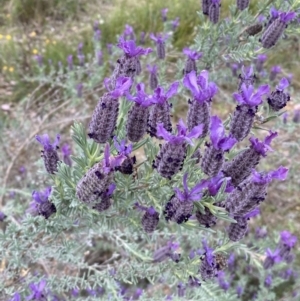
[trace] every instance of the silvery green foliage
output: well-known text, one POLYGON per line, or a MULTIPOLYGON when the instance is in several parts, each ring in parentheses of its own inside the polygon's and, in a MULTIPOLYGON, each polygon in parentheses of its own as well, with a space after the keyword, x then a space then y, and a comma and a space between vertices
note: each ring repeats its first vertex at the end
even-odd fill
MULTIPOLYGON (((187 155, 182 169, 171 180, 161 177, 151 166, 159 151, 158 145, 148 135, 133 145, 133 151, 144 154, 138 162, 136 172, 130 175, 116 171, 113 178, 117 186, 113 196, 98 208, 91 208, 87 206, 76 197, 76 186, 86 173, 103 159, 103 146, 87 138, 86 127, 81 123, 75 122, 71 129, 71 133, 75 148, 72 167, 59 161, 57 173, 48 177, 44 176, 43 181, 52 186, 51 200, 58 211, 46 220, 41 216, 32 216, 25 213, 25 201, 30 199, 30 194, 25 189, 15 208, 10 203, 5 206, 7 219, 4 230, 0 232, 1 273, 0 280, 0 298, 8 301, 15 291, 25 296, 31 295, 28 285, 46 279, 48 292, 55 294, 62 300, 89 300, 96 299, 91 296, 87 297, 88 290, 102 287, 105 291, 101 297, 105 300, 123 300, 122 288, 128 287, 125 297, 130 298, 133 294, 130 290, 141 286, 145 293, 138 299, 143 300, 164 300, 166 296, 163 286, 167 287, 176 301, 177 283, 181 282, 187 285, 185 300, 239 300, 236 287, 243 286, 245 300, 252 298, 255 291, 257 300, 277 300, 274 290, 264 286, 264 280, 270 273, 263 270, 262 265, 267 247, 275 248, 278 243, 278 235, 272 232, 267 239, 259 241, 253 238, 253 226, 257 220, 249 221, 250 231, 243 242, 230 242, 223 228, 235 222, 219 204, 226 199, 226 181, 215 196, 203 195, 202 199, 194 202, 194 212, 199 212, 203 215, 208 211, 221 225, 214 229, 208 229, 193 217, 183 224, 169 223, 161 218, 155 231, 150 235, 143 231, 140 213, 133 207, 136 201, 147 207, 153 206, 161 217, 164 210, 164 206, 173 194, 173 187, 182 187, 182 178, 185 172, 189 174, 189 188, 194 186, 206 177, 199 167, 195 165, 194 153, 204 146, 204 139, 195 140, 193 146, 187 146, 187 155), (235 252, 234 269, 234 280, 225 292, 215 279, 201 282, 201 287, 187 287, 190 279, 200 278, 199 271, 203 255, 200 241, 205 237, 216 254, 221 254, 229 259, 231 252, 235 252), (168 256, 160 262, 154 262, 153 257, 156 251, 167 246, 171 243, 178 244, 176 260, 168 256), (72 298, 72 290, 78 288, 82 295, 72 298), (199 250, 196 256, 190 256, 190 250, 199 250), (253 287, 249 284, 253 279, 260 284, 253 287), (246 271, 252 269, 252 274, 246 271)), ((197 62, 203 68, 210 68, 212 79, 221 83, 226 73, 220 72, 220 65, 233 61, 241 62, 253 59, 260 51, 258 37, 254 36, 241 41, 239 37, 244 27, 252 24, 255 18, 245 11, 234 15, 235 6, 231 6, 232 19, 228 21, 222 20, 216 27, 202 21, 196 40, 196 45, 203 54, 202 62, 197 62)), ((86 73, 80 71, 76 74, 69 73, 69 78, 63 75, 51 74, 46 80, 62 87, 68 97, 75 97, 74 84, 76 75, 83 80, 86 73)), ((122 98, 119 104, 119 112, 115 132, 118 138, 125 138, 126 116, 132 105, 122 98)), ((288 281, 279 275, 288 267, 286 262, 281 262, 272 269, 273 288, 288 281)), ((165 74, 166 66, 164 61, 159 70, 159 84, 168 87, 165 74)), ((278 8, 289 9, 288 2, 277 1, 278 8)), ((89 85, 93 86, 100 81, 99 74, 90 80, 89 85)), ((286 292, 288 300, 292 300, 293 283, 289 282, 291 290, 286 292)), ((278 116, 266 114, 264 123, 278 116)), ((268 14, 269 5, 261 8, 261 13, 268 14)), ((295 11, 300 5, 296 0, 291 5, 295 11)), ((297 32, 293 23, 286 32, 297 32)), ((118 154, 110 140, 112 155, 118 154)), ((187 91, 180 90, 186 100, 188 96, 187 91)), ((294 153, 298 146, 291 143, 291 148, 294 153)), ((230 278, 230 264, 225 277, 230 278)), ((165 51, 168 57, 168 44, 165 51)), ((134 69, 131 63, 130 72, 134 69)), ((181 79, 178 72, 176 78, 181 79)), ((296 125, 288 125, 291 129, 296 125)), ((141 60, 143 68, 145 62, 141 60)), ((177 99, 172 100, 175 104, 177 99)))

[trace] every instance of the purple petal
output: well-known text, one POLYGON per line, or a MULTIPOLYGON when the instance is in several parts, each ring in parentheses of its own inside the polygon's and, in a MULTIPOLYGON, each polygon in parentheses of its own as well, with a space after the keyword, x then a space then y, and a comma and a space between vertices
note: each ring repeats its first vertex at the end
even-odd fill
POLYGON ((172 134, 171 134, 164 128, 163 123, 158 123, 157 128, 157 136, 159 136, 163 137, 163 139, 167 141, 171 141, 173 137, 172 134))
POLYGON ((188 135, 185 136, 190 139, 197 138, 202 134, 203 130, 203 124, 196 126, 193 128, 192 129, 188 135))
POLYGON ((276 170, 269 173, 269 174, 271 178, 272 179, 285 180, 288 174, 288 169, 281 166, 282 167, 280 167, 276 170))
POLYGON ((197 79, 197 83, 202 89, 206 89, 208 85, 208 80, 209 74, 207 70, 202 70, 199 75, 197 79))
POLYGON ((177 125, 177 130, 178 134, 176 135, 180 136, 183 135, 181 136, 186 136, 187 128, 184 123, 182 119, 180 119, 177 125))
POLYGON ((267 136, 264 140, 264 144, 268 145, 269 146, 271 144, 272 140, 278 136, 278 134, 279 133, 275 132, 270 131, 270 135, 267 136))
POLYGON ((183 177, 183 185, 185 193, 188 193, 188 189, 187 180, 188 175, 186 172, 183 177))
POLYGON ((261 96, 267 94, 271 93, 270 92, 270 88, 269 85, 263 85, 259 87, 257 91, 257 94, 260 94, 261 96))
POLYGON ((203 189, 208 187, 209 183, 209 180, 202 180, 201 182, 197 184, 191 189, 190 194, 190 195, 197 194, 201 192, 202 192, 203 189))
POLYGON ((165 95, 167 99, 168 99, 175 95, 177 92, 179 84, 179 82, 175 82, 173 83, 172 83, 169 89, 166 93, 165 95))
POLYGON ((180 201, 185 201, 186 200, 186 196, 177 188, 174 188, 174 190, 176 194, 176 195, 180 201))
POLYGON ((213 116, 211 117, 210 134, 210 138, 214 147, 214 148, 218 149, 218 143, 221 138, 225 135, 224 127, 222 121, 217 117, 219 116, 213 116))
POLYGON ((149 36, 150 38, 151 39, 156 42, 158 41, 158 40, 154 34, 152 33, 151 32, 149 36))
POLYGON ((276 87, 276 88, 278 91, 282 91, 289 86, 289 82, 286 78, 282 78, 279 83, 276 87))
POLYGON ((288 12, 286 13, 284 12, 280 14, 280 18, 282 22, 287 23, 293 19, 295 18, 296 14, 295 12, 288 12))
POLYGON ((109 185, 111 186, 108 187, 108 191, 106 192, 106 196, 111 196, 113 193, 116 187, 116 185, 117 184, 113 183, 109 185))
POLYGON ((279 15, 279 11, 277 11, 273 6, 270 10, 270 13, 273 18, 277 18, 279 15))
POLYGON ((200 92, 199 89, 197 82, 196 72, 194 70, 192 71, 184 77, 183 82, 184 86, 191 91, 194 96, 198 96, 200 92))
POLYGON ((234 137, 228 136, 230 137, 225 137, 219 141, 221 142, 218 143, 218 147, 225 151, 227 151, 231 149, 237 142, 237 141, 234 137))
POLYGON ((110 86, 109 85, 111 81, 111 79, 109 78, 105 78, 103 82, 105 87, 109 92, 110 90, 110 86))
POLYGON ((258 216, 260 214, 260 210, 258 207, 256 208, 245 215, 244 214, 244 218, 248 218, 247 219, 249 218, 258 216))
POLYGON ((239 95, 241 94, 235 92, 234 94, 233 92, 233 96, 236 101, 240 104, 244 104, 245 102, 242 96, 243 95, 239 95))

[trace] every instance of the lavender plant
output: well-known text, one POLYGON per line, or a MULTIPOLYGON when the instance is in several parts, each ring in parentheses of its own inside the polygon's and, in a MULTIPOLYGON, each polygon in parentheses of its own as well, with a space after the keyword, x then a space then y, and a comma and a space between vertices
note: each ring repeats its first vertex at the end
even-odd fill
MULTIPOLYGON (((175 298, 189 300, 249 300, 254 297, 258 300, 275 300, 274 282, 283 283, 292 274, 287 270, 293 259, 297 238, 288 231, 282 232, 280 237, 275 233, 261 244, 251 237, 259 209, 263 224, 264 205, 268 187, 272 189, 272 179, 285 181, 289 170, 277 162, 267 167, 260 162, 270 148, 271 141, 278 134, 272 130, 262 143, 258 138, 250 138, 250 146, 239 153, 237 149, 250 132, 259 129, 255 122, 259 109, 266 114, 262 124, 275 119, 274 111, 280 111, 288 101, 287 79, 282 80, 273 93, 267 84, 255 87, 253 68, 246 62, 263 53, 258 35, 240 39, 242 26, 251 24, 256 18, 245 9, 250 1, 239 1, 233 6, 228 21, 220 20, 220 1, 202 1, 202 10, 213 24, 203 21, 191 50, 185 50, 189 60, 182 79, 181 70, 185 60, 180 51, 177 68, 170 73, 165 66, 173 62, 164 43, 167 33, 152 37, 157 47, 157 58, 151 54, 152 49, 139 47, 132 27, 128 26, 119 38, 118 46, 123 52, 120 58, 118 51, 114 57, 116 64, 109 79, 102 81, 109 92, 97 91, 94 101, 96 105, 92 116, 88 116, 89 126, 76 120, 70 130, 73 142, 71 156, 68 148, 64 149, 61 161, 56 149, 58 139, 51 145, 51 134, 42 134, 46 129, 39 130, 37 139, 44 147, 42 156, 46 172, 28 187, 34 190, 29 208, 26 193, 16 212, 8 201, 4 203, 5 227, 0 234, 3 273, 1 275, 0 290, 4 300, 159 300, 175 298), (212 98, 224 108, 230 107, 223 89, 224 80, 222 70, 228 61, 237 64, 244 60, 240 78, 236 80, 233 97, 239 104, 228 119, 223 121, 217 116, 210 117, 212 98), (172 124, 177 122, 171 115, 181 102, 188 110, 179 114, 186 117, 187 127, 180 118, 175 135, 172 124), (155 63, 156 58, 162 61, 149 70, 152 77, 149 87, 145 83, 144 66, 155 63), (252 279, 260 279, 255 291, 249 284, 252 279), (186 101, 189 97, 183 86, 192 92, 192 101, 186 101), (131 90, 137 80, 136 94, 132 95, 131 90), (254 269, 253 273, 245 273, 246 269, 254 269), (145 62, 139 57, 146 54, 145 62), (198 66, 203 70, 197 75, 198 66), (205 139, 210 136, 210 145, 205 139), (237 7, 241 12, 233 13, 237 7), (156 77, 156 67, 160 76, 156 77)), ((271 15, 260 40, 265 50, 278 43, 285 24, 291 17, 291 11, 299 9, 300 5, 297 1, 278 3, 278 17, 271 15)), ((80 71, 88 63, 80 46, 77 50, 80 71)), ((75 101, 85 96, 85 89, 90 83, 83 82, 75 101)), ((292 301, 295 285, 291 282, 291 289, 285 293, 292 301)), ((75 67, 69 57, 69 72, 73 74, 75 67)), ((268 13, 269 1, 259 13, 268 13)), ((289 32, 297 32, 296 24, 291 24, 289 32)), ((168 23, 165 9, 162 14, 163 23, 168 23)), ((81 76, 80 81, 88 81, 88 77, 81 76)), ((100 33, 96 31, 96 38, 100 40, 100 33)))

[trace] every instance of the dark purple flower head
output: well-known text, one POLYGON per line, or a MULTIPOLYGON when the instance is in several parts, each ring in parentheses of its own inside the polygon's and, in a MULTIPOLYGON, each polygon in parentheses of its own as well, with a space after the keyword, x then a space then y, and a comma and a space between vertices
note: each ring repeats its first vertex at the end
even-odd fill
POLYGON ((295 18, 296 14, 295 12, 281 12, 279 16, 281 21, 281 22, 286 23, 287 23, 293 19, 295 18))
POLYGON ((179 86, 179 82, 176 82, 172 83, 168 91, 164 93, 164 89, 162 87, 158 87, 156 88, 152 97, 153 99, 153 103, 159 104, 163 104, 169 99, 174 96, 177 92, 178 86, 179 86))
POLYGON ((179 26, 180 22, 180 18, 178 17, 175 18, 175 19, 171 21, 173 31, 175 31, 178 26, 179 26))
POLYGON ((255 151, 264 157, 266 156, 267 151, 273 151, 270 145, 273 139, 278 136, 277 132, 274 132, 270 131, 270 135, 269 135, 265 138, 263 142, 261 142, 256 138, 252 137, 249 139, 251 143, 253 149, 255 149, 255 151))
POLYGON ((15 293, 13 297, 11 297, 13 298, 8 301, 21 301, 21 297, 19 293, 15 293))
POLYGON ((199 59, 201 58, 203 54, 202 52, 198 52, 193 50, 189 48, 185 48, 184 47, 183 52, 189 59, 194 60, 194 61, 199 59))
POLYGON ((152 105, 151 97, 145 93, 145 85, 142 83, 140 83, 136 85, 136 91, 137 91, 135 96, 133 96, 128 93, 127 92, 126 96, 129 101, 132 101, 140 105, 140 106, 147 107, 151 105, 152 105))
POLYGON ((29 284, 29 287, 32 292, 30 296, 26 297, 26 301, 29 300, 38 300, 42 301, 46 299, 46 291, 45 293, 46 282, 45 280, 41 280, 40 283, 35 284, 33 283, 29 284))
POLYGON ((174 188, 174 190, 178 199, 183 202, 188 201, 197 201, 201 199, 202 195, 202 191, 206 188, 208 183, 207 180, 203 180, 199 183, 195 185, 192 189, 189 190, 187 183, 187 179, 188 175, 186 172, 183 177, 183 185, 184 189, 182 193, 179 189, 180 188, 174 188))
POLYGON ((209 247, 206 240, 202 240, 202 242, 204 250, 205 259, 207 263, 208 263, 210 267, 213 267, 214 261, 213 249, 209 247))
POLYGON ((244 82, 241 87, 242 92, 240 93, 234 93, 233 96, 238 103, 241 104, 245 104, 252 107, 260 105, 263 101, 262 96, 269 93, 270 91, 269 86, 267 85, 260 86, 257 91, 257 93, 253 94, 254 92, 254 87, 251 85, 248 86, 248 88, 244 82))
POLYGON ((51 144, 50 141, 49 135, 47 134, 45 134, 41 136, 37 135, 35 137, 38 142, 43 145, 45 151, 49 151, 54 150, 56 149, 59 143, 60 139, 60 135, 57 134, 55 141, 51 144))
POLYGON ((161 10, 161 13, 163 22, 167 21, 167 18, 168 8, 165 8, 161 10))
POLYGON ((225 151, 227 151, 231 149, 237 141, 236 139, 229 135, 229 137, 225 136, 225 130, 222 121, 216 116, 212 116, 211 118, 210 133, 210 138, 214 148, 219 150, 221 149, 225 151))
POLYGON ((138 46, 136 46, 136 44, 134 40, 129 40, 127 41, 121 36, 117 45, 120 49, 122 49, 127 56, 132 57, 137 57, 142 55, 146 55, 152 52, 152 49, 150 48, 145 48, 138 46))
POLYGON ((163 123, 159 123, 157 126, 157 135, 172 144, 179 144, 185 141, 190 144, 193 145, 192 140, 190 139, 197 138, 202 134, 203 129, 203 125, 199 125, 195 127, 188 133, 187 134, 188 129, 183 122, 181 118, 177 125, 177 135, 175 136, 173 135, 164 128, 163 123))
POLYGON ((129 77, 119 77, 116 82, 116 85, 114 90, 110 90, 110 85, 108 84, 112 81, 111 80, 110 78, 105 78, 104 80, 104 84, 106 88, 109 92, 110 94, 113 98, 117 98, 126 94, 126 93, 130 88, 132 84, 132 79, 129 77))
POLYGON ((169 35, 167 34, 156 34, 156 35, 152 33, 150 33, 150 39, 151 39, 157 43, 157 44, 161 44, 165 42, 169 37, 169 35))
POLYGON ((285 230, 280 233, 281 243, 284 243, 282 244, 289 246, 287 247, 293 248, 295 245, 297 241, 297 237, 293 235, 288 231, 285 230))
POLYGON ((244 218, 249 219, 249 218, 258 216, 260 214, 260 210, 258 206, 257 208, 256 208, 243 216, 244 218))
POLYGON ((289 86, 289 82, 286 78, 282 78, 279 83, 276 87, 277 92, 278 91, 282 91, 289 86))
POLYGON ((208 82, 208 75, 209 77, 208 71, 205 70, 201 71, 201 72, 197 78, 196 71, 192 71, 184 77, 183 82, 184 86, 191 91, 194 97, 198 102, 203 103, 204 101, 208 101, 218 92, 218 88, 214 82, 208 82))
POLYGON ((104 150, 104 158, 102 162, 103 169, 104 173, 108 174, 108 173, 112 171, 117 167, 121 165, 122 163, 126 158, 126 156, 122 155, 123 154, 113 157, 115 156, 110 156, 110 147, 108 143, 107 143, 104 150))
POLYGON ((269 172, 270 173, 261 173, 257 172, 254 168, 252 171, 252 181, 255 183, 261 184, 263 185, 269 183, 274 179, 283 180, 285 180, 288 174, 288 169, 281 166, 277 170, 269 172))
POLYGON ((218 192, 222 185, 225 179, 226 181, 227 179, 226 189, 225 187, 225 192, 228 193, 234 190, 234 186, 232 185, 230 181, 230 177, 224 177, 223 173, 221 171, 217 176, 210 178, 208 182, 208 189, 209 193, 211 196, 215 196, 218 192))
POLYGON ((157 73, 157 66, 155 65, 152 66, 148 64, 147 66, 147 70, 151 73, 156 75, 157 73))
POLYGON ((126 146, 126 140, 121 140, 119 143, 116 136, 112 139, 114 140, 114 145, 116 149, 117 150, 119 155, 122 155, 127 156, 131 153, 133 148, 132 149, 132 144, 128 144, 130 145, 126 146))

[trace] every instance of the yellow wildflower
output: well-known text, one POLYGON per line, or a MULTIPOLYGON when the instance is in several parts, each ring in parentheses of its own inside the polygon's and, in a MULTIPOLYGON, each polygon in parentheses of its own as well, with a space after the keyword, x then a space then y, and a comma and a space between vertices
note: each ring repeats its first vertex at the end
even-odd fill
POLYGON ((29 36, 31 37, 35 37, 36 36, 36 32, 34 31, 30 33, 29 36))
POLYGON ((5 71, 7 70, 7 66, 3 66, 2 70, 5 71))
POLYGON ((55 45, 56 45, 56 41, 52 41, 52 44, 55 45))
POLYGON ((9 40, 13 39, 12 38, 11 35, 6 35, 6 39, 9 40))
POLYGON ((38 55, 38 50, 37 49, 33 49, 32 53, 36 55, 37 53, 38 55))
POLYGON ((9 70, 9 72, 13 72, 14 71, 14 67, 10 67, 9 70))

